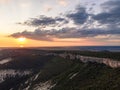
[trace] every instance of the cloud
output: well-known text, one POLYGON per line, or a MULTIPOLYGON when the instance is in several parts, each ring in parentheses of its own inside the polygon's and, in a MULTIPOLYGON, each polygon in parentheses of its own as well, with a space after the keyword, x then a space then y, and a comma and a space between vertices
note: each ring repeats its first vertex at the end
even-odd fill
POLYGON ((28 31, 24 31, 20 33, 20 32, 12 34, 12 35, 9 36, 12 37, 17 38, 21 36, 31 39, 36 40, 50 41, 52 41, 54 40, 50 37, 52 36, 49 36, 47 29, 46 31, 42 31, 42 30, 37 29, 33 32, 28 31))
POLYGON ((120 0, 112 0, 108 1, 102 4, 101 5, 103 11, 100 13, 96 15, 93 15, 93 19, 98 21, 99 23, 104 24, 115 24, 113 25, 117 24, 115 25, 120 25, 120 0))
POLYGON ((80 24, 84 24, 87 20, 89 15, 86 11, 86 8, 84 7, 78 6, 74 12, 70 13, 69 12, 66 16, 70 19, 73 20, 75 24, 79 25, 80 24))
POLYGON ((11 36, 17 38, 17 37, 24 36, 24 37, 36 40, 52 41, 54 41, 54 38, 62 39, 67 38, 81 38, 92 37, 108 35, 119 35, 120 33, 120 32, 119 28, 106 30, 104 29, 84 29, 68 28, 63 28, 59 30, 52 29, 54 30, 43 30, 37 29, 33 32, 26 31, 19 33, 15 33, 9 36, 11 36))
POLYGON ((30 39, 48 41, 53 41, 56 39, 68 39, 73 38, 77 39, 82 38, 98 38, 99 36, 99 40, 103 40, 105 36, 107 38, 106 41, 108 38, 110 39, 114 39, 112 38, 115 35, 114 40, 117 40, 116 41, 120 39, 119 34, 120 36, 120 1, 118 0, 111 0, 106 2, 105 1, 102 5, 101 3, 102 12, 101 12, 97 14, 89 14, 85 7, 78 6, 73 12, 70 12, 64 15, 64 17, 59 17, 61 16, 55 17, 48 17, 44 15, 42 15, 38 18, 33 18, 22 23, 18 23, 21 24, 31 26, 38 28, 33 31, 34 32, 26 31, 11 34, 11 35, 9 36, 17 38, 18 37, 23 36, 30 39), (43 29, 42 27, 49 27, 49 26, 53 27, 49 30, 46 30, 46 28, 43 29), (71 24, 69 22, 72 21, 74 22, 74 27, 70 27, 71 24), (64 25, 64 28, 63 26, 58 29, 59 28, 55 29, 54 27, 59 26, 61 25, 64 25), (65 25, 68 24, 69 23, 69 25, 65 25), (111 36, 109 37, 106 36, 111 36))
POLYGON ((41 26, 39 27, 53 26, 54 26, 57 25, 55 26, 62 24, 68 23, 68 22, 65 18, 57 17, 54 18, 45 16, 43 15, 42 15, 38 18, 33 18, 22 23, 17 23, 19 24, 31 26, 37 27, 41 26))

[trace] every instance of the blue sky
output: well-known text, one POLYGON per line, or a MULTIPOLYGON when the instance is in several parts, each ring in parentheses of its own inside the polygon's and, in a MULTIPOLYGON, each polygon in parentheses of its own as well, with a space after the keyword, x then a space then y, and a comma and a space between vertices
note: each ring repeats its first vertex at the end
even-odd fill
POLYGON ((120 8, 120 1, 118 0, 73 0, 23 0, 0 0, 0 20, 1 18, 0 25, 0 35, 5 36, 7 35, 12 37, 13 38, 18 38, 21 36, 25 37, 32 40, 43 41, 53 42, 64 41, 69 41, 69 43, 72 38, 72 42, 76 42, 80 40, 81 40, 86 43, 87 41, 93 43, 91 42, 97 43, 99 43, 95 45, 120 45, 120 35, 119 37, 120 31, 120 23, 119 14, 117 10, 120 8))

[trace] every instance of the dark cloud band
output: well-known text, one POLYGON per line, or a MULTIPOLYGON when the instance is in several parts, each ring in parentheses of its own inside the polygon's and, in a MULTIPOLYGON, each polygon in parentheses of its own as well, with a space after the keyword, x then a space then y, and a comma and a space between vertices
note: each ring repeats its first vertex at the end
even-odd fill
POLYGON ((80 38, 93 37, 93 38, 100 35, 120 35, 120 0, 110 0, 106 2, 102 4, 101 3, 102 12, 101 12, 97 14, 89 14, 86 9, 87 8, 78 6, 74 12, 70 12, 64 15, 64 18, 61 18, 60 16, 53 18, 54 17, 40 16, 40 18, 33 18, 29 20, 24 22, 25 23, 18 23, 21 24, 27 25, 31 26, 34 26, 39 29, 37 29, 36 28, 33 32, 27 31, 26 31, 19 33, 14 33, 11 35, 9 36, 16 37, 23 36, 32 39, 39 40, 50 41, 54 41, 54 38, 64 39, 65 38, 80 38), (71 20, 73 21, 76 26, 77 27, 71 28, 66 26, 66 28, 62 27, 58 30, 54 28, 53 28, 50 30, 42 30, 38 28, 40 28, 40 26, 44 27, 53 26, 58 27, 60 25, 64 25, 68 24, 71 20), (96 27, 93 27, 95 22, 99 23, 100 24, 96 27), (88 25, 84 26, 82 25, 86 24, 88 25), (80 26, 83 26, 82 28, 78 27, 80 26))
POLYGON ((18 24, 26 25, 31 26, 37 27, 42 26, 40 27, 52 26, 56 26, 62 24, 68 23, 68 21, 64 18, 58 17, 52 18, 54 17, 49 17, 42 15, 38 18, 31 18, 31 19, 26 21, 22 23, 19 22, 18 24))
POLYGON ((112 30, 97 29, 89 29, 83 30, 85 29, 81 30, 83 29, 69 28, 62 28, 64 29, 56 30, 43 30, 37 29, 33 32, 26 31, 19 33, 15 33, 10 36, 15 37, 17 37, 15 38, 22 36, 32 39, 38 40, 53 41, 53 38, 57 38, 61 39, 68 38, 80 38, 91 37, 95 37, 101 35, 116 35, 120 34, 120 30, 116 28, 115 30, 110 29, 112 30))

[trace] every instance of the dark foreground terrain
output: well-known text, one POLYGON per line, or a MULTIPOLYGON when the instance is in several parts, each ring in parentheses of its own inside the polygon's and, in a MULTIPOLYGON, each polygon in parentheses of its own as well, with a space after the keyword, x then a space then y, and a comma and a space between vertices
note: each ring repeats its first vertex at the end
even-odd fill
POLYGON ((120 59, 120 52, 110 52, 106 51, 102 52, 95 52, 85 51, 81 52, 77 51, 55 51, 28 49, 5 49, 0 51, 0 90, 120 90, 120 68, 112 68, 103 64, 98 63, 94 62, 90 62, 84 63, 77 59, 63 58, 58 55, 53 55, 55 54, 66 53, 79 54, 85 56, 89 56, 103 58, 109 58, 114 59, 119 61, 120 59))

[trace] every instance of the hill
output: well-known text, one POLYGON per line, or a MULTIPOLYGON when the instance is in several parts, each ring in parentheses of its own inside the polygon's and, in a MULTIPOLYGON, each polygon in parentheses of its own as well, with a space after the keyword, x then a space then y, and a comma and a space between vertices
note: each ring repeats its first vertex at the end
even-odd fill
MULTIPOLYGON (((1 73, 5 72, 3 80, 0 84, 0 90, 119 90, 120 86, 120 68, 112 68, 101 63, 93 62, 88 62, 84 63, 77 59, 63 58, 58 55, 56 56, 54 55, 55 53, 58 54, 55 50, 53 55, 53 51, 34 50, 32 49, 16 49, 14 50, 6 50, 2 52, 5 53, 1 55, 1 58, 6 58, 10 57, 12 60, 4 64, 2 64, 0 65, 0 69, 1 73), (7 70, 6 72, 4 71, 7 70), (7 72, 9 71, 10 73, 7 72)), ((86 56, 88 54, 87 52, 86 56)), ((3 77, 1 76, 0 76, 1 78, 3 77)))

